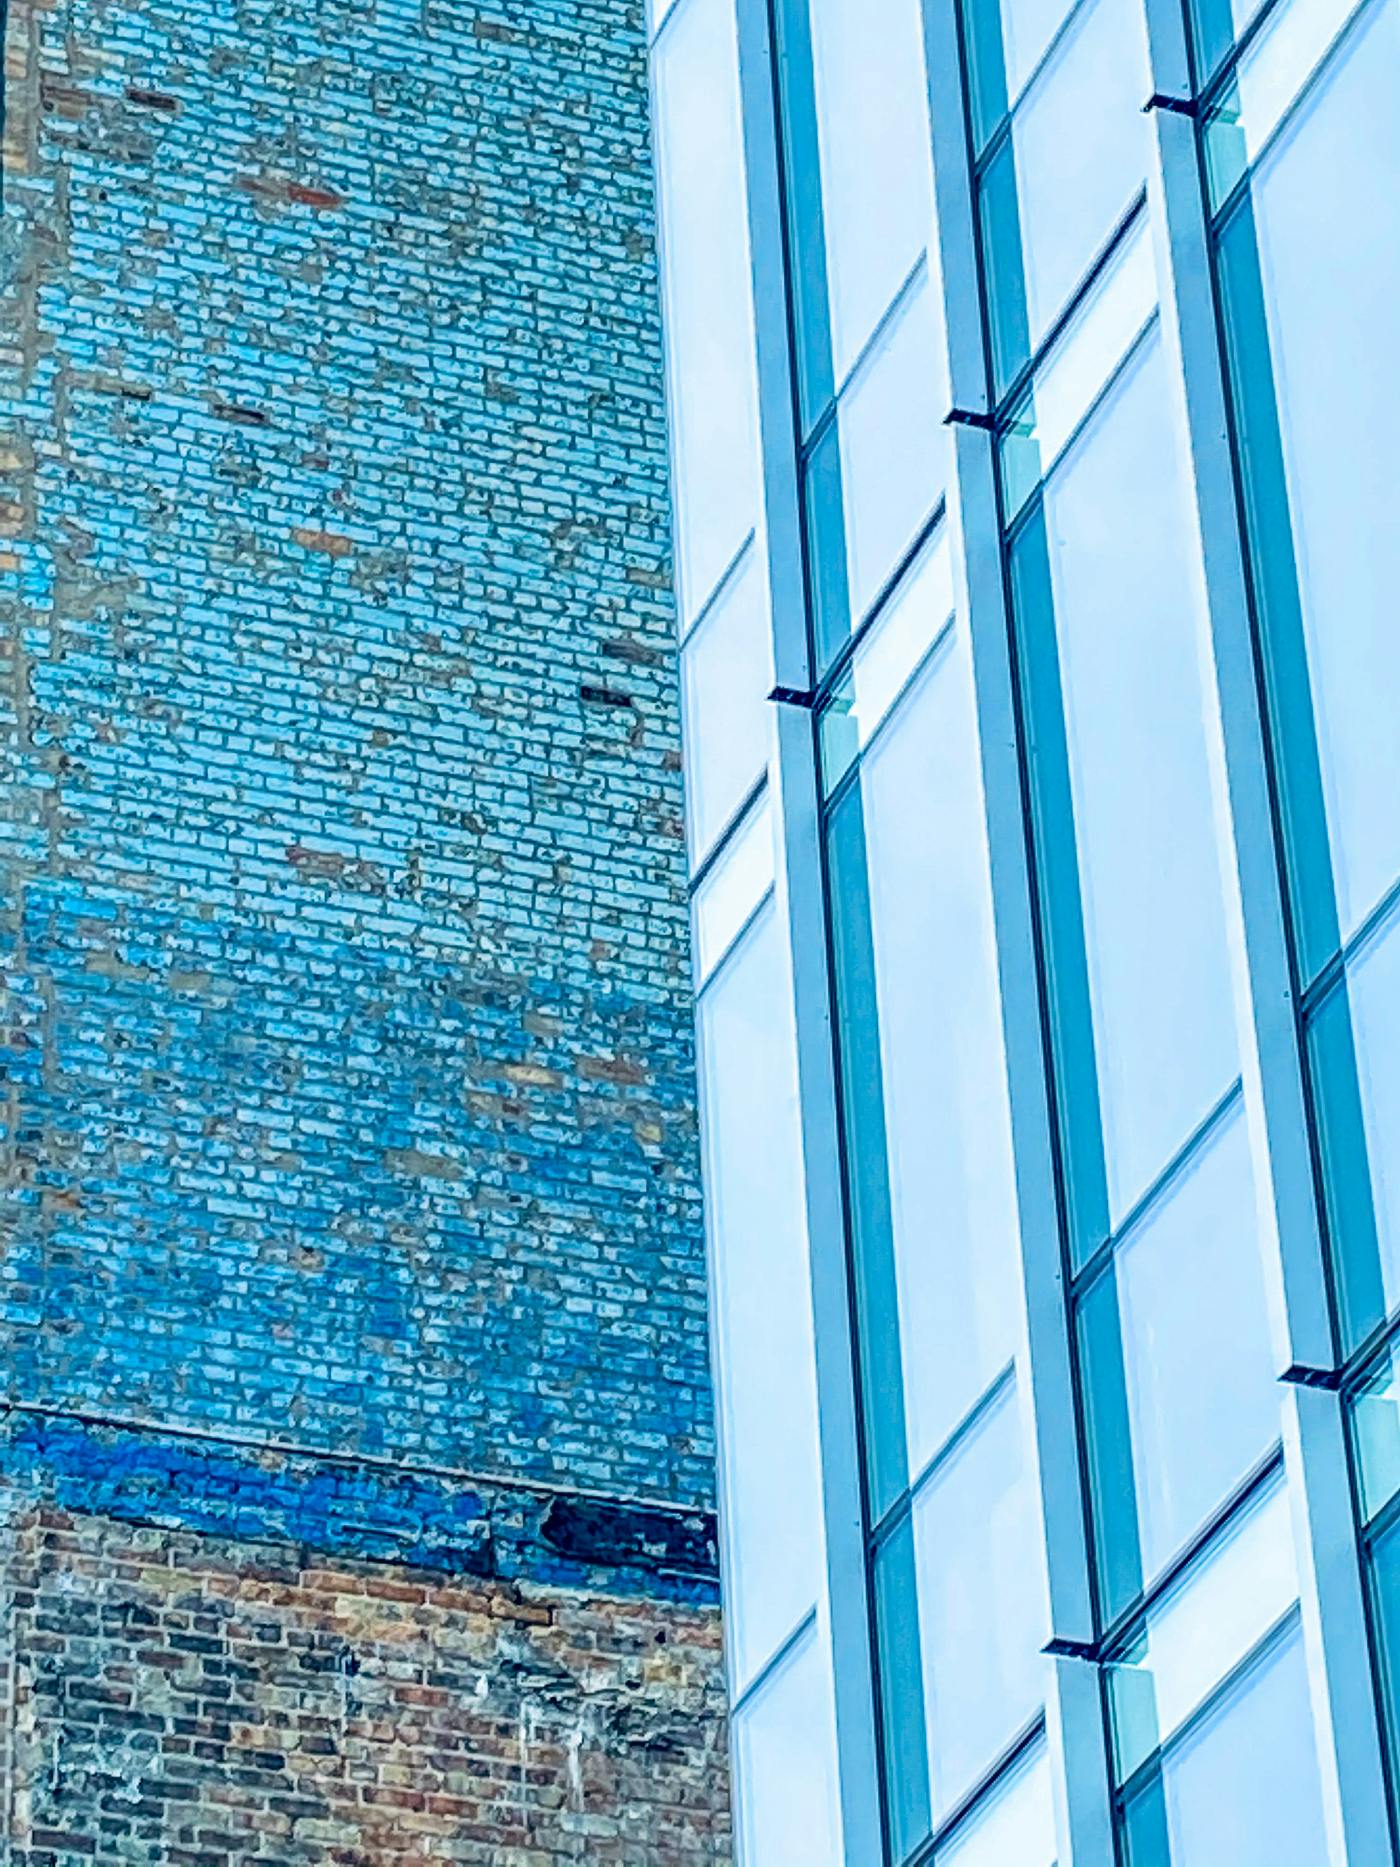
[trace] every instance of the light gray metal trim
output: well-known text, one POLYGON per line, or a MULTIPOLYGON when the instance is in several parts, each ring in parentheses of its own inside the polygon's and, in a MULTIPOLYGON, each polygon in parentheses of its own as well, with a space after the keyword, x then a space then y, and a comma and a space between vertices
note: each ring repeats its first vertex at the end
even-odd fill
MULTIPOLYGON (((1334 1347, 1282 882, 1245 569, 1245 550, 1228 425, 1224 358, 1216 309, 1196 125, 1190 110, 1190 71, 1182 0, 1144 0, 1154 94, 1187 104, 1187 110, 1154 108, 1155 164, 1150 186, 1166 339, 1180 366, 1203 555, 1250 984, 1253 1055, 1276 1214, 1275 1333, 1280 1372, 1332 1370, 1334 1347)), ((1321 1742, 1332 1867, 1360 1867, 1393 1859, 1377 1705, 1369 1658, 1361 1565, 1339 1395, 1288 1383, 1283 1391, 1285 1450, 1292 1483, 1305 1643, 1321 1742)))
MULTIPOLYGON (((799 1084, 813 1306, 830 1622, 836 1695, 838 1758, 845 1855, 853 1867, 871 1867, 884 1858, 870 1615, 855 1387, 851 1299, 845 1237, 819 812, 819 778, 811 717, 803 708, 777 707, 777 792, 781 830, 779 896, 786 906, 796 1012, 799 1084)), ((770 20, 766 0, 738 0, 739 55, 754 296, 767 553, 776 684, 802 692, 811 687, 784 236, 770 20)))
MULTIPOLYGON (((1056 1176, 1052 1112, 1043 1035, 1036 937, 997 492, 994 436, 984 429, 959 423, 955 430, 955 470, 950 512, 960 609, 970 627, 1018 1190, 1028 1367, 1046 1548, 1052 1635, 1061 1646, 1091 1648, 1095 1634, 1056 1176)), ((990 410, 973 189, 955 0, 922 0, 951 389, 955 406, 978 414, 990 410)), ((1101 1867, 1114 1859, 1108 1756, 1097 1666, 1083 1659, 1056 1657, 1048 1713, 1062 1867, 1101 1867)))

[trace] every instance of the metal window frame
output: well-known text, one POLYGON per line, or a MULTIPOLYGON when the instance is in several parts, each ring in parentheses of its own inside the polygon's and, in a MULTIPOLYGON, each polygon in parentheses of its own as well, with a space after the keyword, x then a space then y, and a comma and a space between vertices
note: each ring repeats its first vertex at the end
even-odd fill
POLYGON ((1019 1211, 1025 1323, 1025 1361, 1049 1584, 1053 1664, 1047 1708, 1059 1856, 1063 1863, 1099 1864, 1114 1859, 1107 1735, 1097 1668, 1090 1660, 1095 1631, 1084 1473, 1080 1456, 1072 1345, 1064 1294, 1066 1270, 1052 1088, 1047 1063, 1035 894, 1031 868, 997 478, 995 408, 983 327, 984 297, 961 23, 956 0, 921 0, 950 384, 956 420, 950 514, 955 584, 970 636, 986 816, 1019 1211))
POLYGON ((1284 1394, 1284 1438, 1298 1556, 1304 1637, 1321 1751, 1324 1803, 1333 1867, 1393 1860, 1377 1702, 1371 1675, 1361 1565, 1340 1396, 1309 1377, 1332 1368, 1335 1351, 1281 847, 1274 801, 1235 458, 1184 0, 1144 0, 1151 65, 1154 164, 1149 180, 1165 338, 1173 350, 1183 391, 1241 901, 1252 1016, 1245 1068, 1254 1081, 1271 1178, 1278 1250, 1273 1265, 1275 1342, 1284 1394))

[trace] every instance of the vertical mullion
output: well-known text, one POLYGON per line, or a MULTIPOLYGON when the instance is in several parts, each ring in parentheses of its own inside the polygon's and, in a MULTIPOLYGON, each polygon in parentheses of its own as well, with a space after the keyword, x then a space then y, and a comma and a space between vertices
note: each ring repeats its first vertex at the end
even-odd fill
MULTIPOLYGON (((1039 981, 1040 973, 996 478, 995 440, 987 429, 959 423, 955 430, 955 463, 949 513, 961 613, 967 618, 972 654, 1014 1145, 1026 1333, 1025 1364, 1036 1451, 1055 1655, 1047 1710, 1061 1862, 1093 1867, 1115 1859, 1106 1737, 1098 1667, 1074 1653, 1092 1650, 1095 1627, 1064 1266, 1053 1115, 1039 981)), ((967 127, 957 0, 922 0, 950 378, 954 407, 985 414, 990 408, 972 166, 967 127)))
MULTIPOLYGON (((840 1800, 847 1859, 871 1864, 884 1859, 874 1688, 871 1618, 854 1371, 856 1365, 841 1175, 815 735, 807 710, 780 704, 777 721, 777 788, 780 828, 779 891, 790 947, 797 1033, 799 1095, 814 1325, 828 1599, 835 1683, 840 1800)), ((811 685, 796 426, 794 366, 771 21, 765 0, 737 0, 740 81, 754 301, 767 566, 770 583, 775 678, 779 687, 803 694, 811 685)))
POLYGON ((1361 1568, 1339 1396, 1298 1380, 1333 1370, 1335 1353, 1278 829, 1275 815, 1228 414, 1227 391, 1191 86, 1183 0, 1144 0, 1155 95, 1185 103, 1188 110, 1154 109, 1155 159, 1150 188, 1166 340, 1184 392, 1242 910, 1252 1018, 1245 1059, 1270 1170, 1278 1248, 1266 1270, 1274 1295, 1275 1347, 1284 1382, 1284 1436, 1298 1547, 1303 1627, 1322 1746, 1323 1782, 1333 1866, 1392 1859, 1376 1699, 1370 1672, 1361 1568))

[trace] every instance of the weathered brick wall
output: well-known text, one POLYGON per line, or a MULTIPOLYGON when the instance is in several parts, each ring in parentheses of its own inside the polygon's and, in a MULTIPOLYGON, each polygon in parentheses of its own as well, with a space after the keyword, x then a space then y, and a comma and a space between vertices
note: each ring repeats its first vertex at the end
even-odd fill
POLYGON ((9 0, 0 348, 0 938, 5 1250, 0 1272, 0 1361, 9 1395, 31 1406, 704 1502, 710 1462, 650 172, 639 0, 9 0))
POLYGON ((7 1688, 17 1705, 2 1785, 9 1867, 221 1867, 231 1861, 293 1867, 576 1867, 716 1867, 727 1858, 721 1682, 715 1612, 543 1587, 448 1583, 404 1568, 317 1562, 284 1545, 250 1545, 128 1527, 113 1520, 15 1504, 7 1531, 14 1541, 7 1632, 16 1658, 7 1688))

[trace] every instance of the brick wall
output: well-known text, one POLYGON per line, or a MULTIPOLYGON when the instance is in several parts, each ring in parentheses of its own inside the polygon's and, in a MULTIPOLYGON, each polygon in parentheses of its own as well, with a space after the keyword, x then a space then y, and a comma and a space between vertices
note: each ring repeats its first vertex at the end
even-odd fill
POLYGON ((0 1146, 0 1737, 5 1867, 106 1863, 721 1867, 727 1853, 711 1460, 642 0, 8 0, 0 270, 0 1146))
POLYGON ((4 1777, 6 1867, 220 1867, 231 1861, 293 1867, 565 1867, 712 1867, 726 1858, 722 1694, 715 1613, 573 1591, 446 1582, 401 1568, 310 1561, 295 1550, 153 1531, 15 1502, 9 1521, 9 1632, 15 1657, 6 1689, 15 1706, 4 1777))
POLYGON ((641 0, 9 0, 0 345, 0 927, 3 1172, 10 1228, 0 1279, 0 1357, 15 1395, 33 1403, 703 1502, 711 1483, 665 483, 641 0))

